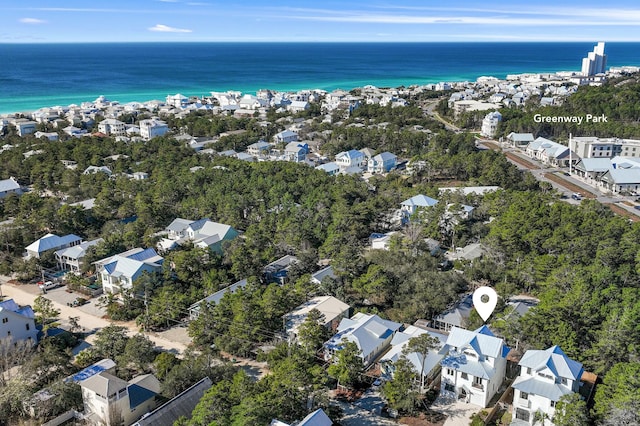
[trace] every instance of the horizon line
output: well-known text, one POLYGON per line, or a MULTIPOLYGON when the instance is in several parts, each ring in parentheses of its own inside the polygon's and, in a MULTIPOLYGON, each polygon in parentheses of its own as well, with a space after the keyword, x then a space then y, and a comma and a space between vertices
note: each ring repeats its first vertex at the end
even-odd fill
MULTIPOLYGON (((182 44, 200 44, 207 43, 230 44, 299 44, 360 44, 364 43, 379 44, 392 44, 396 43, 419 44, 456 44, 471 43, 475 44, 484 43, 496 44, 509 43, 517 44, 540 43, 550 44, 561 43, 597 43, 602 40, 593 39, 591 40, 446 40, 421 41, 411 40, 307 40, 303 41, 299 40, 211 40, 169 40, 165 41, 153 40, 125 41, 0 41, 0 45, 36 45, 59 44, 167 44, 171 43, 182 44)), ((605 43, 640 43, 640 39, 636 40, 606 40, 605 43)))

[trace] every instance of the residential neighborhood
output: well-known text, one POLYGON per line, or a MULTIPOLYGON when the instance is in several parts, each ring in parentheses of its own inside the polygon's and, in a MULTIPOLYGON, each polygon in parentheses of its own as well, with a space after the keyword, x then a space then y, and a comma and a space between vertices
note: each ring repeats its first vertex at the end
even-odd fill
POLYGON ((573 424, 603 424, 605 418, 633 414, 618 392, 630 392, 637 369, 634 330, 638 241, 634 222, 639 206, 640 141, 624 135, 568 134, 562 137, 515 125, 513 116, 551 105, 560 107, 608 82, 603 76, 584 81, 582 76, 558 73, 522 75, 396 88, 365 87, 349 90, 214 92, 201 97, 172 94, 160 100, 122 104, 108 98, 3 117, 0 194, 0 351, 3 356, 0 391, 26 401, 17 408, 0 395, 0 416, 43 424, 194 425, 211 424, 329 425, 333 424, 496 425, 573 424), (495 310, 485 322, 474 307, 473 291, 484 285, 499 295, 495 310), (42 368, 52 358, 56 367, 42 368))

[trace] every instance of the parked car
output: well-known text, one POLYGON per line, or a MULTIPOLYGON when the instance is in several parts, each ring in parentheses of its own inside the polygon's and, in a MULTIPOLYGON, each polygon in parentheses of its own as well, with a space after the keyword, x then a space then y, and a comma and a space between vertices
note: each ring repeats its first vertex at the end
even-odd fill
POLYGON ((44 291, 56 288, 60 286, 60 284, 52 281, 47 281, 39 284, 39 288, 44 291))
POLYGON ((581 200, 582 198, 582 194, 580 193, 574 193, 570 196, 574 199, 577 200, 581 200))

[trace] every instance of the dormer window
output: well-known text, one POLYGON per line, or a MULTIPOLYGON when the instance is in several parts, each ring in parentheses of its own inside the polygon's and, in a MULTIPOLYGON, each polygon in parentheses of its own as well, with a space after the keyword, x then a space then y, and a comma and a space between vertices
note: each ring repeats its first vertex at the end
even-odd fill
POLYGON ((532 371, 533 370, 529 367, 528 366, 526 371, 528 375, 531 375, 532 371))

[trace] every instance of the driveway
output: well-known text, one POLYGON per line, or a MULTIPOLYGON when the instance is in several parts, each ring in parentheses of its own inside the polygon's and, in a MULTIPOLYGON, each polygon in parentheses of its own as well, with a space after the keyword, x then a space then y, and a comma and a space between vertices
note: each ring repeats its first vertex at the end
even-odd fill
POLYGON ((379 393, 370 389, 365 392, 361 398, 353 403, 345 402, 347 401, 336 400, 338 404, 343 411, 344 416, 340 420, 340 424, 347 426, 363 426, 361 425, 384 426, 397 425, 397 423, 389 419, 380 416, 381 410, 384 403, 379 393))
POLYGON ((471 404, 467 403, 462 400, 454 400, 450 398, 443 398, 439 397, 432 405, 431 408, 435 411, 443 413, 447 416, 443 426, 468 426, 471 422, 471 417, 472 415, 481 411, 481 408, 471 404))
MULTIPOLYGON (((187 346, 184 342, 184 338, 176 339, 182 341, 174 341, 155 333, 141 333, 134 321, 123 323, 117 323, 104 318, 104 311, 95 305, 97 299, 92 299, 88 304, 78 307, 70 307, 65 304, 82 295, 71 293, 67 293, 64 287, 50 290, 43 296, 52 301, 55 308, 60 311, 59 320, 61 328, 69 328, 69 317, 79 317, 78 321, 84 332, 89 334, 86 340, 91 343, 95 337, 95 332, 113 323, 126 327, 129 331, 129 335, 144 334, 161 350, 171 352, 178 355, 184 352, 187 346)), ((17 304, 33 306, 35 298, 43 294, 36 284, 13 285, 7 283, 8 277, 0 275, 0 284, 2 293, 6 299, 12 298, 17 304)))

